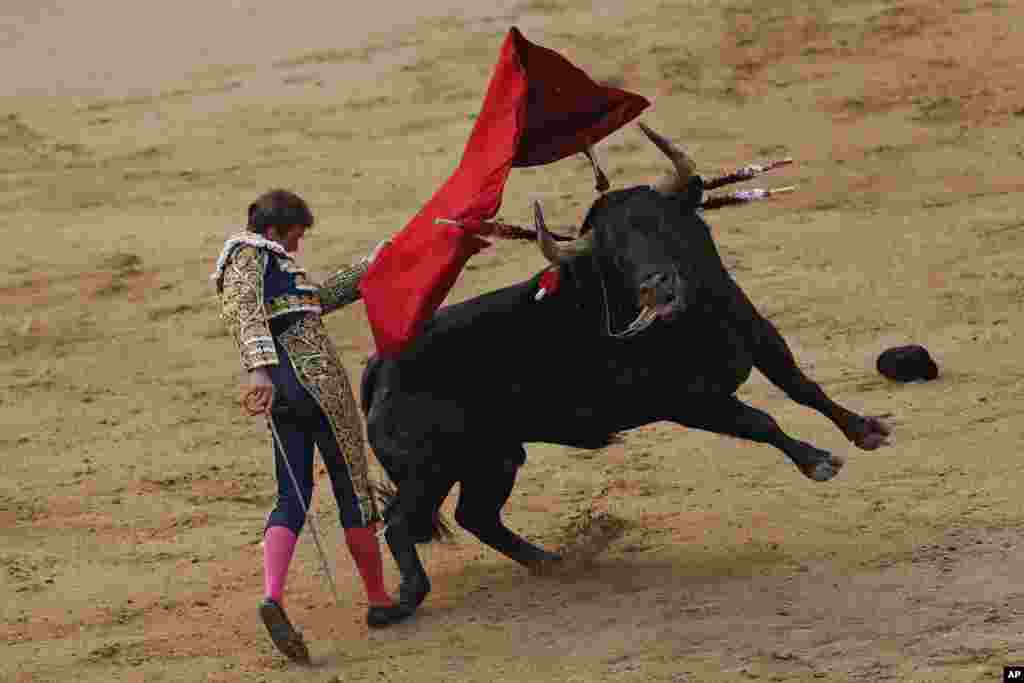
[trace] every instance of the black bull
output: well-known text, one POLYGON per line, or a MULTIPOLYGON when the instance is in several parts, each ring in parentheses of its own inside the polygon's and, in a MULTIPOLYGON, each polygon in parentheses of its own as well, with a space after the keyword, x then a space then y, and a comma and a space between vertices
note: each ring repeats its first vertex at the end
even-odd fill
MULTIPOLYGON (((877 418, 860 416, 837 404, 799 369, 782 335, 757 310, 725 268, 706 225, 687 192, 665 192, 656 184, 615 191, 598 198, 586 217, 587 246, 557 251, 537 210, 542 249, 560 273, 560 286, 553 294, 537 299, 540 276, 441 309, 412 348, 396 360, 372 359, 363 373, 362 396, 370 444, 398 491, 387 512, 386 540, 401 572, 400 602, 409 615, 421 604, 431 587, 414 545, 430 540, 440 505, 456 482, 461 483, 455 521, 487 545, 532 569, 559 558, 523 539, 505 526, 500 516, 525 457, 524 443, 539 442, 600 449, 618 432, 664 421, 776 446, 809 478, 823 482, 838 473, 843 459, 787 435, 769 414, 743 403, 734 394, 756 368, 793 400, 826 416, 856 446, 871 450, 885 443, 889 428, 877 418)), ((700 180, 683 178, 679 190, 700 180)))

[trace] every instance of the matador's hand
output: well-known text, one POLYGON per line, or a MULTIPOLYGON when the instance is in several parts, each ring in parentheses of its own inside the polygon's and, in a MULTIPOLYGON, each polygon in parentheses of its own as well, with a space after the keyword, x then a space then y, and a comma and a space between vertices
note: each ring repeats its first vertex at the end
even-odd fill
POLYGON ((274 385, 267 370, 263 366, 250 371, 248 381, 242 388, 242 401, 243 409, 251 416, 263 414, 269 414, 273 402, 275 390, 274 385))
POLYGON ((365 259, 366 263, 371 264, 376 260, 382 250, 390 243, 390 239, 385 239, 378 243, 371 252, 365 259))

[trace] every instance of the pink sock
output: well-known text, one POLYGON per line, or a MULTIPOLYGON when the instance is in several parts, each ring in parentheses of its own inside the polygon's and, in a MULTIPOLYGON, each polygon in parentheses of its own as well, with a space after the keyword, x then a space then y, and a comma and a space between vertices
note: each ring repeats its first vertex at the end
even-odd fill
POLYGON ((297 541, 297 535, 286 527, 274 526, 267 529, 264 539, 265 595, 282 605, 284 588, 289 566, 297 541))

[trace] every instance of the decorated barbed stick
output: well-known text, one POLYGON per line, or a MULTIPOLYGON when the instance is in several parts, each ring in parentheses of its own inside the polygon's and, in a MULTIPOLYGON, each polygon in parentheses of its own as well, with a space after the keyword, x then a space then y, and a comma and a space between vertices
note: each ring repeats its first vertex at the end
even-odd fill
POLYGON ((744 204, 773 197, 777 195, 795 191, 796 186, 789 186, 780 188, 767 189, 755 188, 744 190, 740 190, 723 195, 708 198, 703 201, 699 208, 706 210, 715 209, 727 206, 744 204))
MULTIPOLYGON (((509 239, 537 240, 537 234, 535 230, 505 223, 500 221, 479 221, 478 225, 484 226, 485 230, 478 230, 477 233, 486 236, 509 239)), ((451 219, 437 218, 433 221, 437 224, 448 224, 462 226, 463 222, 451 219)), ((553 238, 557 241, 573 241, 573 237, 552 233, 553 238)))
MULTIPOLYGON (((707 198, 697 207, 702 210, 712 210, 724 207, 745 204, 770 198, 778 195, 795 191, 795 186, 765 189, 759 188, 739 190, 726 194, 707 198)), ((475 225, 483 226, 483 229, 477 229, 475 233, 485 236, 506 239, 537 240, 537 234, 535 230, 499 221, 478 221, 475 225)), ((446 224, 460 226, 467 224, 453 219, 436 218, 434 224, 446 224)), ((553 240, 568 242, 577 238, 552 232, 553 240)))
POLYGON ((750 164, 728 174, 705 181, 704 188, 708 190, 739 182, 745 181, 767 172, 793 163, 791 156, 783 159, 768 162, 764 164, 750 164))

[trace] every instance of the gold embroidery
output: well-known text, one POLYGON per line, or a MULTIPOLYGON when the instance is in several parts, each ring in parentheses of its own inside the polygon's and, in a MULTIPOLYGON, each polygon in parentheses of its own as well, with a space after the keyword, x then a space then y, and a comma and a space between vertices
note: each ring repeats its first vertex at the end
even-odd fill
POLYGON ((279 340, 286 350, 299 380, 315 399, 327 417, 342 452, 365 525, 380 520, 375 500, 369 486, 367 459, 360 413, 344 366, 319 317, 315 314, 305 316, 280 335, 279 340))
POLYGON ((368 263, 362 262, 337 272, 322 283, 319 289, 319 295, 323 314, 325 315, 354 302, 360 299, 362 295, 358 288, 359 283, 368 268, 368 263))
POLYGON ((273 298, 267 305, 267 312, 268 318, 273 318, 290 313, 299 312, 306 312, 321 313, 321 308, 319 298, 315 292, 314 293, 292 294, 288 294, 273 298))
POLYGON ((249 246, 241 246, 227 259, 223 267, 221 298, 221 316, 240 351, 243 366, 247 371, 257 367, 278 364, 278 356, 270 333, 263 301, 263 283, 268 254, 262 250, 249 246))

